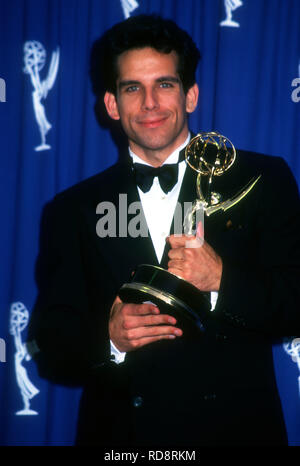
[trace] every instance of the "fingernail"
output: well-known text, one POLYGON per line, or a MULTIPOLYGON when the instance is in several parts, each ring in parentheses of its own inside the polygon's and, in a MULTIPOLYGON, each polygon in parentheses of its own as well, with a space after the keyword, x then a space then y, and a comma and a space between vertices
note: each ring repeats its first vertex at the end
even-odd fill
POLYGON ((176 319, 171 317, 169 317, 168 320, 168 322, 172 324, 176 324, 176 319))
POLYGON ((180 336, 182 333, 182 331, 178 329, 176 329, 174 333, 176 334, 174 335, 180 336))

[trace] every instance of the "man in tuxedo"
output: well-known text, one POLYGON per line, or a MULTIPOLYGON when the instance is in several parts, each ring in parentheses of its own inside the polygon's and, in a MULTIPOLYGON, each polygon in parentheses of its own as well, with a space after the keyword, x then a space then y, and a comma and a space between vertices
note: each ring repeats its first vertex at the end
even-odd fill
POLYGON ((155 16, 135 16, 114 26, 95 44, 92 55, 91 74, 95 93, 99 97, 104 84, 104 104, 111 119, 120 122, 127 137, 129 154, 113 167, 59 194, 46 208, 43 216, 40 252, 37 265, 38 298, 31 319, 28 345, 38 364, 40 375, 58 383, 84 385, 79 415, 77 445, 176 446, 229 445, 271 445, 286 444, 286 435, 272 362, 272 343, 282 336, 296 335, 299 331, 299 199, 296 184, 283 159, 240 151, 232 168, 214 182, 213 189, 225 199, 231 198, 252 179, 258 180, 252 190, 238 203, 205 219, 203 242, 199 238, 173 235, 175 205, 194 201, 196 197, 196 175, 181 156, 191 137, 187 117, 197 107, 198 95, 195 73, 200 55, 192 39, 172 22, 155 16), (191 335, 182 329, 175 317, 149 302, 137 304, 123 302, 117 294, 136 266, 141 263, 160 265, 209 295, 210 308, 202 330, 191 335), (142 222, 147 225, 147 235, 124 234, 120 196, 125 196, 129 224, 134 217, 128 206, 140 201, 142 222), (103 229, 106 206, 114 206, 115 228, 103 229), (173 165, 165 178, 155 171, 151 179, 146 170, 173 165), (278 196, 278 185, 284 197, 278 196))

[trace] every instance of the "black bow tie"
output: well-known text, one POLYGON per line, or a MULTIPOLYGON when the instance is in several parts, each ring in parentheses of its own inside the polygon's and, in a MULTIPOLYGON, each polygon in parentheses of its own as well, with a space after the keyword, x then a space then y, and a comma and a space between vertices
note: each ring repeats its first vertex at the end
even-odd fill
POLYGON ((150 166, 137 163, 133 164, 136 182, 139 187, 144 193, 149 191, 153 183, 153 179, 157 176, 161 187, 164 192, 167 193, 174 187, 177 182, 178 176, 178 164, 167 164, 157 168, 150 166))
POLYGON ((180 151, 178 163, 172 164, 166 164, 156 168, 152 166, 136 163, 133 164, 133 168, 136 182, 139 187, 144 193, 149 191, 153 183, 153 179, 157 176, 161 187, 164 192, 167 193, 174 187, 177 182, 178 178, 178 164, 180 161, 184 160, 184 151, 180 151))

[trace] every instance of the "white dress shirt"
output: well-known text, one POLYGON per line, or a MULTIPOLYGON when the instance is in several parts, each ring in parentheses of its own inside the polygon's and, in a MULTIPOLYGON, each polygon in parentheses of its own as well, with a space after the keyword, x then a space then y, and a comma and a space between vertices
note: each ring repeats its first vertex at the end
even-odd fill
MULTIPOLYGON (((165 246, 165 238, 169 235, 171 224, 186 168, 186 163, 183 159, 178 166, 178 180, 173 189, 166 194, 161 188, 159 182, 158 177, 154 178, 152 186, 149 191, 145 193, 138 187, 138 192, 150 234, 158 261, 161 261, 165 246)), ((190 133, 183 144, 179 147, 165 160, 163 164, 177 164, 180 151, 187 145, 191 138, 190 133)), ((123 362, 126 352, 120 352, 111 341, 111 353, 114 357, 114 361, 117 363, 123 362)), ((141 164, 150 165, 135 154, 129 148, 129 153, 133 160, 133 163, 137 162, 141 164)), ((211 296, 212 311, 215 306, 218 293, 213 292, 211 296)))

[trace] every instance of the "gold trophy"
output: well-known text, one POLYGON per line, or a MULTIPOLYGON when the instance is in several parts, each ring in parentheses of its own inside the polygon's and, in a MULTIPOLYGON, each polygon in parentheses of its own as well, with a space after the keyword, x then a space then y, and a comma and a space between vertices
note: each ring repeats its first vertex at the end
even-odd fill
MULTIPOLYGON (((120 298, 125 302, 136 303, 151 302, 157 305, 162 313, 173 315, 177 320, 177 325, 181 327, 185 335, 189 335, 204 331, 211 314, 211 305, 206 293, 202 292, 190 283, 160 267, 147 264, 140 264, 134 271, 129 282, 122 285, 119 291, 120 298)), ((196 186, 197 198, 187 212, 184 219, 183 228, 185 235, 197 235, 197 219, 200 213, 202 218, 209 216, 220 210, 227 210, 242 200, 253 188, 261 176, 251 180, 243 189, 230 199, 223 200, 220 194, 212 190, 214 177, 220 176, 232 167, 236 158, 236 150, 230 140, 217 132, 202 132, 193 137, 185 150, 185 161, 197 174, 196 186)))

